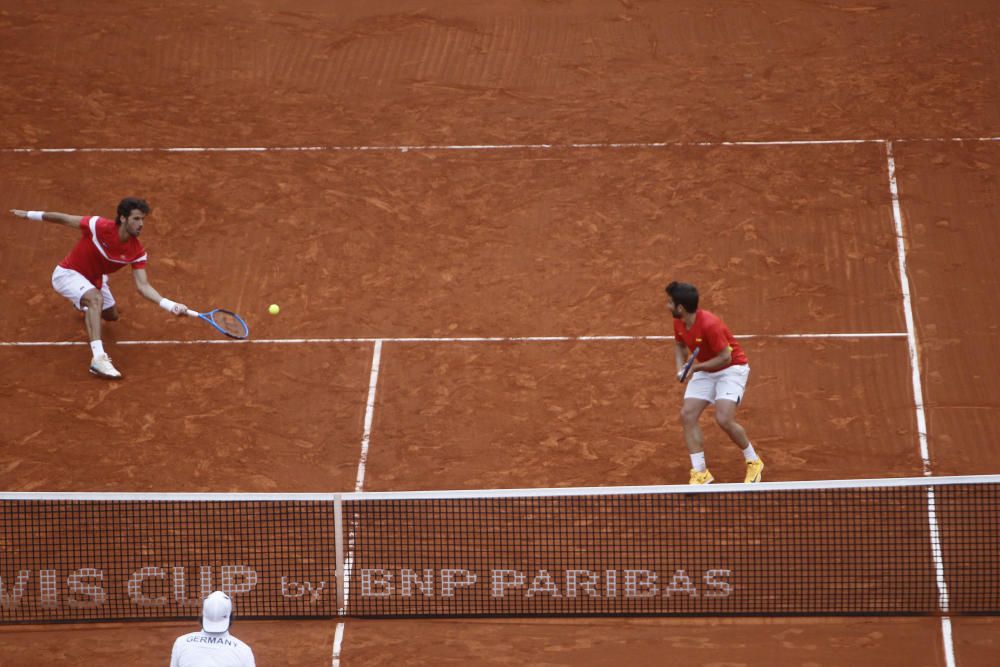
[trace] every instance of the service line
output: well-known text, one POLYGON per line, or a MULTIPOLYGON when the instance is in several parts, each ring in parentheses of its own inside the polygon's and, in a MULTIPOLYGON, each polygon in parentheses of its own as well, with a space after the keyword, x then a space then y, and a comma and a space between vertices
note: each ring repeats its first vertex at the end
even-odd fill
POLYGON ((434 144, 412 145, 322 145, 280 146, 203 146, 157 147, 153 146, 85 147, 0 147, 0 153, 17 154, 126 153, 244 153, 297 152, 306 153, 329 152, 376 152, 485 151, 531 150, 630 149, 654 149, 678 147, 747 147, 871 144, 885 144, 891 142, 991 142, 1000 141, 1000 137, 992 136, 976 137, 927 137, 887 139, 871 138, 755 140, 620 142, 515 143, 505 144, 434 144))
MULTIPOLYGON (((672 341, 674 336, 660 335, 581 335, 577 336, 516 336, 460 337, 377 337, 301 338, 237 340, 227 339, 162 340, 129 340, 117 341, 114 345, 237 345, 256 344, 260 345, 319 344, 377 344, 380 351, 382 343, 478 343, 501 342, 636 341, 672 341)), ((908 338, 908 332, 845 332, 837 333, 742 334, 734 335, 738 339, 859 339, 882 338, 908 338)), ((89 345, 86 341, 0 341, 0 347, 56 347, 89 345)))

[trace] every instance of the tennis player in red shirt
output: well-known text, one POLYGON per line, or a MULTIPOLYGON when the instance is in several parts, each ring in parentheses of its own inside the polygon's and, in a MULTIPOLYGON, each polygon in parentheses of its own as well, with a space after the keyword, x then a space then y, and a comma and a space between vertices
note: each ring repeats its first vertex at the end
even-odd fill
MULTIPOLYGON (((698 308, 699 295, 695 285, 675 281, 670 283, 665 290, 668 296, 667 306, 673 318, 675 341, 675 357, 678 369, 682 370, 688 354, 699 348, 698 355, 690 370, 680 417, 691 460, 690 484, 707 484, 715 480, 706 466, 702 433, 698 422, 702 413, 709 405, 715 404, 715 420, 734 443, 742 450, 747 467, 745 483, 760 482, 764 465, 748 438, 744 429, 735 419, 736 409, 742 401, 750 371, 746 355, 722 320, 707 310, 698 308)), ((681 381, 683 371, 679 370, 677 378, 681 381)))
POLYGON ((142 199, 127 197, 118 204, 116 220, 112 220, 97 216, 78 216, 55 212, 31 211, 12 209, 11 213, 17 217, 60 224, 81 231, 81 238, 54 270, 52 278, 53 289, 86 314, 84 318, 90 341, 92 356, 89 370, 94 375, 108 379, 118 379, 123 376, 115 367, 104 349, 101 337, 101 320, 114 321, 120 319, 114 298, 108 285, 108 276, 126 266, 131 266, 135 285, 140 294, 175 315, 186 315, 186 306, 163 297, 150 284, 146 273, 147 253, 138 239, 150 210, 148 203, 142 199))

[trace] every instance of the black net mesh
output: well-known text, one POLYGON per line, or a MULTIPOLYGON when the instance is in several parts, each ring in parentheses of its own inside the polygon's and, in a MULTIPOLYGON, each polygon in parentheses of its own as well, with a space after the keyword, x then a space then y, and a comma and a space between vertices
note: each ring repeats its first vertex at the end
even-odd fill
POLYGON ((342 503, 342 538, 338 544, 334 499, 229 501, 0 499, 0 621, 20 622, 197 617, 200 598, 218 588, 235 596, 239 616, 261 618, 337 616, 336 574, 338 549, 344 566, 347 616, 717 615, 950 614, 1000 614, 1000 480, 976 484, 879 486, 854 488, 786 488, 702 493, 673 488, 627 493, 609 489, 602 494, 465 496, 452 494, 348 495, 342 503))
POLYGON ((59 621, 199 617, 201 599, 217 588, 231 593, 237 600, 239 617, 325 616, 336 615, 336 558, 332 503, 284 502, 101 501, 41 501, 0 501, 0 576, 2 583, 0 618, 4 621, 59 621))

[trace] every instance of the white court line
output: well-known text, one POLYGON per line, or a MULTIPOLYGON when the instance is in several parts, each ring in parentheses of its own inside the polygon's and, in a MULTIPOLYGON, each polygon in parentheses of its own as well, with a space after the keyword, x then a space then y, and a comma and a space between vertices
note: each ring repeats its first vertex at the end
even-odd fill
POLYGON ((693 141, 533 143, 515 144, 461 144, 391 145, 364 145, 352 146, 330 145, 295 146, 245 146, 223 147, 219 146, 163 147, 60 147, 42 148, 32 147, 0 148, 0 153, 47 154, 88 153, 257 153, 280 152, 376 152, 447 151, 544 150, 611 149, 652 149, 676 147, 724 147, 785 146, 864 144, 885 144, 892 141, 899 142, 989 142, 1000 141, 1000 137, 986 136, 982 137, 937 137, 882 139, 877 138, 857 139, 693 141))
POLYGON ((369 450, 375 405, 376 393, 381 361, 382 340, 376 340, 374 346, 368 396, 365 415, 363 437, 355 487, 355 492, 362 492, 364 484, 365 471, 369 450))
POLYGON ((954 655, 954 648, 951 623, 950 617, 946 616, 942 616, 941 620, 943 639, 943 647, 946 663, 946 667, 956 667, 956 661, 954 655))
MULTIPOLYGON (((925 477, 933 474, 928 445, 924 395, 920 375, 919 349, 917 344, 910 287, 907 273, 906 242, 900 203, 892 141, 886 141, 885 146, 889 184, 896 241, 901 290, 906 327, 919 446, 925 477)), ((948 614, 949 608, 949 595, 947 581, 945 577, 936 506, 936 501, 933 488, 927 488, 929 533, 932 559, 934 564, 939 607, 942 612, 941 627, 946 667, 955 667, 956 663, 954 654, 951 624, 948 614)))
MULTIPOLYGON (((376 394, 381 362, 381 355, 383 340, 376 338, 373 352, 361 448, 354 492, 361 493, 364 485, 366 466, 370 445, 376 399, 376 394)), ((346 615, 350 578, 353 568, 353 550, 358 517, 355 513, 354 520, 354 526, 349 534, 347 552, 345 560, 343 583, 343 610, 346 615)), ((339 667, 344 634, 346 629, 344 620, 337 623, 334 643, 332 663, 333 667, 339 667)))
POLYGON ((896 241, 900 287, 902 296, 910 363, 917 424, 919 446, 925 475, 931 475, 931 464, 928 443, 922 384, 920 376, 920 366, 910 287, 907 273, 906 246, 899 196, 892 142, 888 141, 885 145, 889 184, 896 241))
MULTIPOLYGON (((117 341, 113 345, 227 345, 270 344, 280 345, 291 344, 351 344, 374 343, 379 345, 383 342, 394 343, 544 342, 591 341, 672 341, 674 336, 656 335, 583 335, 579 336, 523 336, 501 337, 439 337, 313 338, 231 340, 227 339, 165 340, 129 340, 117 341)), ((904 332, 848 332, 840 333, 764 334, 746 334, 734 335, 738 339, 855 339, 878 338, 905 338, 908 334, 904 332)), ((57 347, 90 345, 84 341, 0 341, 0 347, 57 347)))
POLYGON ((345 626, 344 622, 338 622, 335 633, 333 648, 333 654, 332 667, 339 667, 340 663, 340 655, 343 641, 345 626))

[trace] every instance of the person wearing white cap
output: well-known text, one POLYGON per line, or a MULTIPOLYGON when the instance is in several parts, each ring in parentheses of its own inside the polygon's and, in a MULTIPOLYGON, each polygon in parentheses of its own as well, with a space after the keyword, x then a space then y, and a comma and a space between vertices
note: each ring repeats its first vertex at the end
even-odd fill
POLYGON ((203 602, 202 630, 186 634, 176 639, 172 649, 170 667, 255 667, 254 654, 249 646, 229 633, 232 610, 232 601, 228 595, 220 591, 212 592, 203 602))

